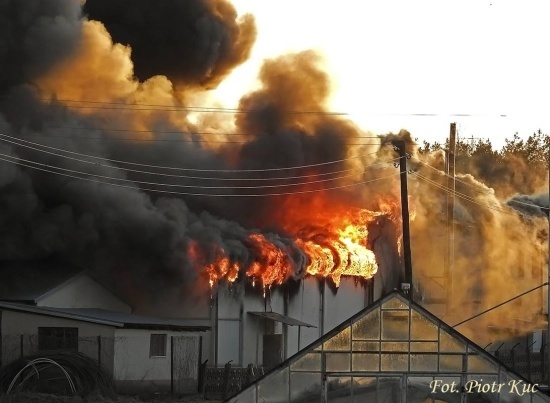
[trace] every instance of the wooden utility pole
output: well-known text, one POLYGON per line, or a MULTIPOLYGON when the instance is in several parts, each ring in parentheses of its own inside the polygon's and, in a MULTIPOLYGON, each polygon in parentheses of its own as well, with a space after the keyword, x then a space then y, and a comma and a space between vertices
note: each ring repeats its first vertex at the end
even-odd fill
POLYGON ((411 300, 413 299, 413 286, 412 269, 411 254, 410 229, 408 199, 407 176, 407 157, 405 140, 399 139, 393 142, 394 146, 397 147, 399 154, 399 165, 400 173, 402 217, 403 237, 402 236, 403 248, 404 274, 404 281, 402 285, 402 291, 406 292, 411 300))
POLYGON ((456 141, 456 123, 450 123, 449 148, 447 154, 447 166, 448 170, 447 183, 447 189, 450 189, 447 193, 447 222, 448 244, 448 257, 446 278, 447 288, 447 301, 446 305, 447 309, 447 315, 451 314, 453 299, 453 285, 454 263, 454 240, 455 236, 454 231, 455 190, 455 163, 456 141))

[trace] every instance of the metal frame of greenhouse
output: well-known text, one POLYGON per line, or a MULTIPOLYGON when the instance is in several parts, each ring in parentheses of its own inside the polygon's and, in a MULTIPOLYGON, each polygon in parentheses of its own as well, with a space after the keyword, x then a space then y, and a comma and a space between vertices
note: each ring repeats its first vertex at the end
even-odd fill
POLYGON ((284 362, 228 400, 232 403, 326 402, 445 403, 481 402, 508 403, 535 403, 550 402, 550 397, 539 391, 525 379, 516 374, 483 349, 398 291, 394 291, 345 321, 340 325, 284 362))

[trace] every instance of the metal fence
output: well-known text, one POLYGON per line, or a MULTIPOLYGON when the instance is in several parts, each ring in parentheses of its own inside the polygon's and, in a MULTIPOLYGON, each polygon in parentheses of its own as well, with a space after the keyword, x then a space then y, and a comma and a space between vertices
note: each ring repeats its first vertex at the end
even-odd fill
POLYGON ((264 371, 263 367, 257 367, 250 364, 247 368, 239 367, 232 367, 230 363, 226 364, 223 368, 211 367, 207 367, 205 361, 201 366, 201 372, 199 386, 199 390, 207 398, 221 398, 225 399, 242 389, 263 375, 264 371))
MULTIPOLYGON (((40 351, 39 344, 39 337, 35 334, 22 334, 18 335, 3 336, 0 340, 0 367, 8 364, 13 361, 24 357, 28 355, 35 354, 40 351)), ((115 339, 101 336, 93 336, 91 337, 78 337, 78 351, 94 359, 104 367, 109 373, 113 374, 114 350, 115 339)))
POLYGON ((514 372, 524 377, 532 383, 545 383, 547 374, 547 354, 544 350, 540 352, 520 351, 511 350, 502 352, 498 351, 491 353, 514 372))

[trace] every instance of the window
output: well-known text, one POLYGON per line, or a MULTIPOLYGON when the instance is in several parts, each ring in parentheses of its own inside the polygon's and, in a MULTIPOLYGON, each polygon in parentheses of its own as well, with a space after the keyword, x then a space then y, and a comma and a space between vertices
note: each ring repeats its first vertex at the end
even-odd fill
POLYGON ((78 328, 60 327, 39 327, 38 330, 39 346, 39 350, 65 350, 78 351, 78 328))
POLYGON ((150 334, 150 357, 166 357, 167 338, 167 334, 150 334))

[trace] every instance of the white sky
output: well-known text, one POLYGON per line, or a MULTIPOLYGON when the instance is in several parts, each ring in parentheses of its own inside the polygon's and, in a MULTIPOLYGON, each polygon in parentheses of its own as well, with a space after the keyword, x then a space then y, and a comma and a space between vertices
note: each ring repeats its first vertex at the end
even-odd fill
POLYGON ((249 12, 255 15, 258 28, 258 37, 251 59, 233 73, 219 89, 219 95, 227 105, 234 106, 239 97, 253 86, 262 60, 292 51, 316 49, 323 53, 335 87, 331 110, 351 113, 352 119, 365 129, 380 133, 406 128, 421 140, 443 142, 448 135, 450 122, 457 121, 460 138, 473 137, 489 138, 498 148, 517 131, 524 137, 539 129, 550 135, 550 0, 310 0, 231 0, 240 14, 249 12), (413 117, 406 114, 441 114, 437 117, 413 117), (479 116, 456 118, 453 114, 471 114, 479 116))

